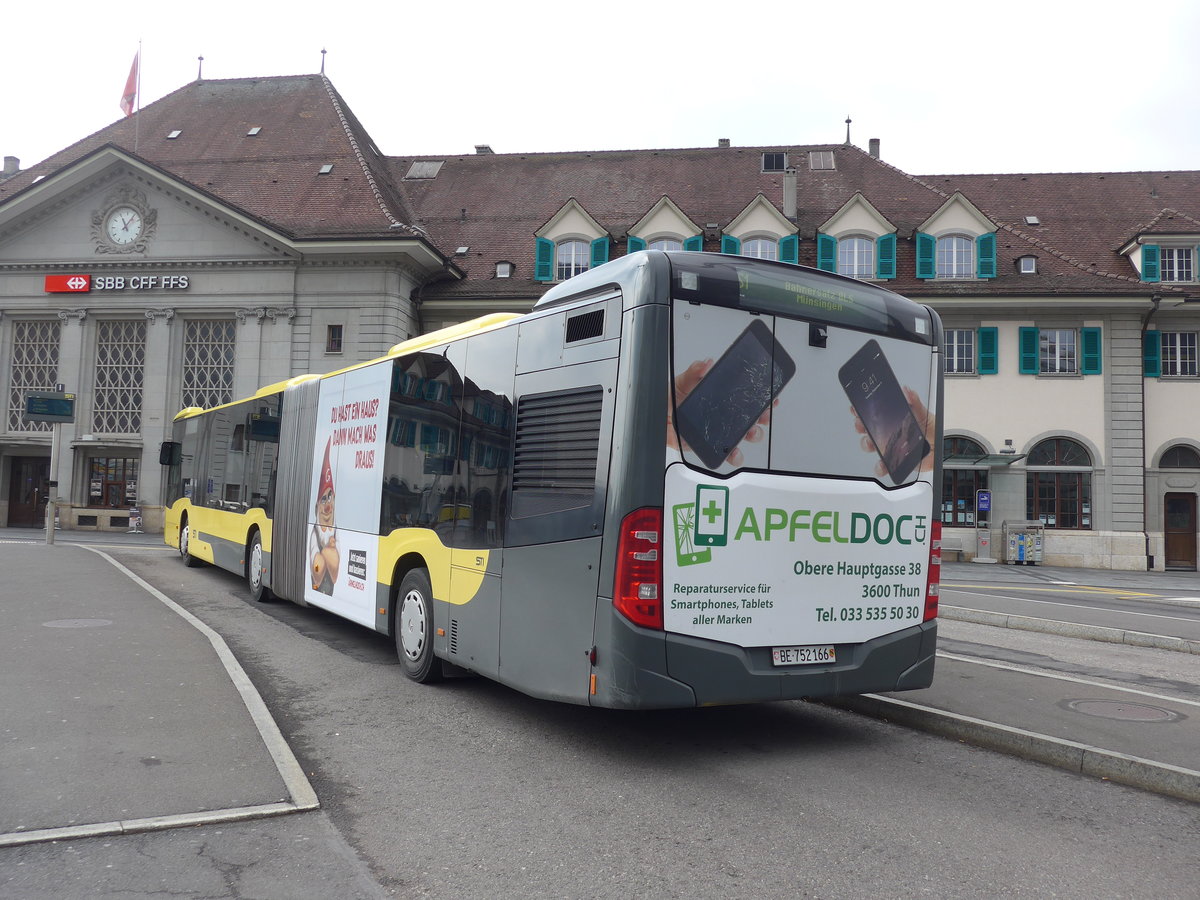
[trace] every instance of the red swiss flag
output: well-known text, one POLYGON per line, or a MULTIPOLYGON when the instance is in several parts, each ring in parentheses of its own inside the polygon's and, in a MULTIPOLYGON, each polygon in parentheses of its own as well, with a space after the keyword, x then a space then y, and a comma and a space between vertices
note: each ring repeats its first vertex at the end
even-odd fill
POLYGON ((89 292, 91 285, 91 275, 75 274, 45 276, 45 291, 49 293, 74 292, 89 292))
POLYGON ((120 102, 120 106, 126 117, 133 115, 136 96, 138 91, 138 73, 140 48, 134 58, 120 102))

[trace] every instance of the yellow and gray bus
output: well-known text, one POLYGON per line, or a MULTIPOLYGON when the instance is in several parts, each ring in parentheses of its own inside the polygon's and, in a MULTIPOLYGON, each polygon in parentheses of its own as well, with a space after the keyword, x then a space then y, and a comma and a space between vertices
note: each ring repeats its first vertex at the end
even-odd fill
POLYGON ((252 595, 317 606, 394 637, 402 670, 418 683, 475 672, 537 697, 616 708, 666 708, 923 688, 933 677, 940 561, 941 325, 935 312, 874 284, 771 261, 708 253, 641 251, 555 285, 526 315, 492 315, 397 344, 385 357, 324 375, 300 376, 223 407, 182 410, 161 453, 169 484, 165 538, 190 565, 201 560, 246 576, 252 595))

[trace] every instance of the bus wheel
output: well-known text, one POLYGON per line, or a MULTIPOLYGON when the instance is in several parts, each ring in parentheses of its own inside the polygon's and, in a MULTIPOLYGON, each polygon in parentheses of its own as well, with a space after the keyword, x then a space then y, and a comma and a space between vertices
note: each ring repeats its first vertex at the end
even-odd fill
POLYGON ((399 587, 394 631, 398 657, 406 675, 412 680, 422 684, 440 681, 442 677, 441 662, 433 654, 433 622, 432 593, 428 572, 424 569, 413 569, 404 576, 399 587))
POLYGON ((261 537, 260 533, 255 531, 251 539, 247 556, 247 563, 246 574, 250 594, 253 600, 260 602, 267 602, 273 598, 271 592, 263 583, 263 555, 261 537))
POLYGON ((191 567, 199 566, 201 561, 190 554, 189 550, 190 526, 186 517, 181 524, 179 536, 179 553, 186 566, 191 567))

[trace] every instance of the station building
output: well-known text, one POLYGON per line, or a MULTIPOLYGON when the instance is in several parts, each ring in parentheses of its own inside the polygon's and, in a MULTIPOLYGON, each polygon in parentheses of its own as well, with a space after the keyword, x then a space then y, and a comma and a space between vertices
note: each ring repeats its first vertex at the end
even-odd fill
POLYGON ((325 75, 194 82, 29 168, 7 156, 0 189, 0 525, 42 527, 51 480, 56 480, 62 528, 125 530, 136 507, 147 531, 161 527, 163 487, 157 452, 180 408, 223 404, 299 374, 328 372, 377 356, 408 337, 495 311, 526 311, 549 286, 625 253, 652 248, 734 253, 795 262, 879 283, 938 309, 946 327, 944 518, 946 541, 971 559, 984 532, 994 558, 1005 559, 1003 523, 1034 522, 1044 528, 1044 563, 1124 569, 1196 569, 1200 478, 1200 381, 1196 340, 1200 327, 1200 171, 912 176, 885 162, 878 142, 742 147, 720 138, 707 148, 555 153, 497 153, 484 144, 458 156, 385 156, 325 75), (76 422, 55 427, 24 420, 26 395, 59 387, 76 395, 76 422), (984 531, 975 498, 982 489, 992 497, 984 531))

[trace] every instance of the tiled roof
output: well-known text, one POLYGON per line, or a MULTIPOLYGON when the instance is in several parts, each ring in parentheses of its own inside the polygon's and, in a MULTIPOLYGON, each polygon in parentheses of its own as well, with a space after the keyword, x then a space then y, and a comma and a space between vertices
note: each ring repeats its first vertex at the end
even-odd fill
MULTIPOLYGON (((1048 253, 1079 271, 1096 273, 1112 284, 1112 292, 1127 290, 1130 282, 1145 290, 1177 290, 1168 285, 1146 286, 1137 281, 1137 274, 1118 250, 1140 233, 1200 232, 1200 223, 1180 210, 1200 216, 1200 171, 1174 172, 1082 173, 991 175, 924 176, 922 180, 935 185, 951 184, 970 198, 1017 241, 1030 245, 1043 261, 1048 253), (1026 225, 1025 216, 1037 216, 1039 225, 1026 225), (1173 226, 1159 227, 1171 215, 1178 220, 1173 226)), ((1090 281, 1069 274, 1068 279, 1085 292, 1090 281)))
POLYGON ((425 286, 423 297, 531 297, 546 287, 533 281, 534 234, 572 197, 612 236, 614 257, 624 252, 626 234, 665 194, 706 234, 706 249, 718 249, 720 232, 760 193, 782 212, 784 173, 760 171, 763 152, 785 152, 797 172, 797 216, 801 263, 814 265, 816 229, 859 191, 898 231, 898 275, 888 286, 915 296, 1125 295, 1177 290, 1169 285, 1144 285, 1119 249, 1140 234, 1200 233, 1200 171, 1164 172, 912 176, 850 144, 704 148, 522 154, 479 153, 459 156, 385 157, 324 75, 194 82, 0 184, 0 203, 49 174, 111 142, 299 240, 425 235, 469 277, 425 286), (915 231, 958 190, 998 226, 998 277, 987 281, 916 280, 912 242, 915 231), (809 169, 809 151, 831 152, 835 169, 809 169), (1037 275, 1018 275, 1016 258, 1032 253, 1039 258, 1037 275), (440 163, 433 178, 406 178, 414 163, 440 163), (515 263, 513 279, 495 279, 497 261, 515 263))
POLYGON ((34 182, 108 144, 118 146, 270 224, 289 236, 304 238, 338 238, 396 234, 389 226, 398 221, 407 224, 412 218, 370 138, 323 75, 193 82, 0 184, 0 202, 34 182), (317 174, 325 164, 333 167, 327 176, 317 174), (173 140, 167 136, 176 129, 181 133, 173 140), (247 135, 252 128, 260 129, 256 136, 247 135))

